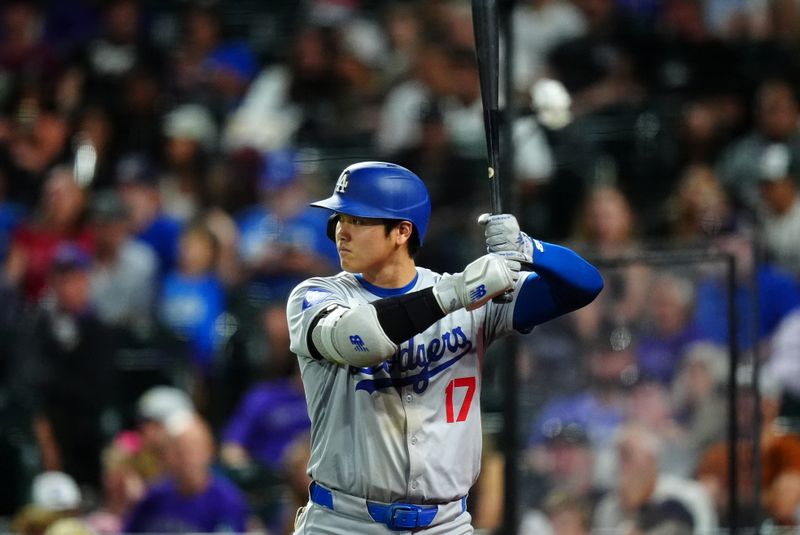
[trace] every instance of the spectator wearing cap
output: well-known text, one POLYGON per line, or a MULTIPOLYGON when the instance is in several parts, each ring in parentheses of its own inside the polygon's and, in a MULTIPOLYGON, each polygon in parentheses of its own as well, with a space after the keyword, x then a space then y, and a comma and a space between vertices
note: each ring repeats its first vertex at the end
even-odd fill
POLYGON ((186 392, 176 387, 161 385, 150 388, 144 392, 137 402, 137 413, 142 426, 142 433, 146 442, 149 435, 147 424, 156 424, 162 427, 170 416, 176 413, 193 410, 193 402, 186 392))
POLYGON ((49 470, 61 470, 73 476, 79 483, 96 487, 100 480, 100 449, 114 431, 116 408, 116 376, 114 362, 116 341, 111 330, 98 319, 91 306, 90 279, 91 257, 76 243, 63 243, 56 249, 49 276, 51 295, 22 320, 15 358, 22 381, 35 410, 34 428, 44 467, 49 470))
POLYGON ((151 483, 163 476, 166 470, 166 452, 168 439, 166 425, 169 418, 175 414, 194 411, 194 405, 190 397, 185 391, 175 387, 164 385, 159 385, 150 388, 139 397, 136 408, 137 416, 137 428, 141 440, 136 463, 146 483, 151 483))
POLYGON ((128 328, 147 325, 152 319, 156 289, 158 262, 154 252, 148 245, 132 238, 128 209, 115 190, 100 192, 92 199, 91 214, 96 239, 91 282, 92 302, 100 320, 109 325, 128 328))
POLYGON ((69 474, 58 471, 49 471, 38 474, 34 479, 31 486, 32 504, 48 510, 61 511, 76 511, 82 504, 82 498, 80 490, 76 482, 69 474))
POLYGON ((204 63, 210 85, 212 100, 210 105, 216 116, 223 117, 237 107, 259 69, 258 61, 249 44, 243 41, 231 41, 220 45, 207 57, 204 63))
POLYGON ((233 484, 212 472, 211 467, 214 455, 214 439, 208 426, 196 413, 176 413, 167 420, 166 427, 168 435, 167 456, 168 476, 153 485, 127 518, 122 533, 188 533, 243 532, 247 530, 248 509, 242 494, 233 484))
POLYGON ((615 488, 601 499, 595 510, 593 528, 599 530, 614 530, 622 533, 638 532, 651 532, 657 528, 674 530, 668 532, 701 535, 712 533, 717 527, 717 518, 711 497, 698 482, 662 472, 659 463, 664 451, 662 441, 647 429, 632 424, 622 427, 614 443, 618 461, 618 468, 615 488))
POLYGON ((798 177, 797 159, 786 144, 772 144, 765 148, 761 159, 759 187, 761 213, 760 227, 767 253, 777 267, 792 273, 800 280, 800 196, 798 196, 798 177))
POLYGON ((249 291, 253 297, 262 301, 281 300, 286 298, 291 288, 306 277, 330 272, 339 264, 335 246, 327 237, 327 216, 308 206, 305 182, 307 178, 301 174, 297 160, 297 153, 291 149, 264 153, 260 182, 261 202, 240 214, 237 219, 240 236, 239 255, 248 274, 249 291))
POLYGON ((116 171, 117 189, 123 202, 127 208, 134 236, 151 247, 155 252, 159 262, 158 270, 160 278, 174 269, 178 251, 178 242, 182 227, 182 223, 162 211, 157 172, 150 158, 141 153, 129 153, 119 159, 116 171))
POLYGON ((760 168, 765 148, 774 143, 785 144, 794 159, 800 157, 800 129, 797 124, 800 117, 800 107, 794 90, 791 84, 785 80, 772 78, 762 82, 757 89, 753 105, 755 117, 755 127, 743 136, 729 144, 717 162, 717 170, 721 180, 739 205, 755 211, 759 203, 759 180, 762 174, 760 168))
POLYGON ((695 342, 687 348, 672 385, 672 401, 676 418, 683 428, 681 440, 688 451, 686 456, 695 466, 703 450, 724 437, 727 411, 726 390, 728 374, 728 353, 724 347, 706 342, 695 342))
POLYGON ((163 132, 166 139, 165 156, 165 172, 158 181, 162 206, 165 213, 180 221, 185 222, 198 216, 209 201, 207 187, 210 158, 217 150, 217 128, 210 113, 204 106, 197 104, 184 104, 173 109, 164 116, 163 132))
POLYGON ((79 510, 82 505, 82 494, 74 478, 68 474, 60 471, 45 471, 35 476, 30 487, 30 502, 13 517, 11 524, 11 531, 25 535, 41 535, 57 522, 63 519, 73 517, 79 510))
POLYGON ((545 507, 549 497, 557 495, 567 496, 585 503, 591 511, 605 490, 597 484, 594 477, 595 461, 593 448, 584 422, 564 420, 550 428, 541 444, 529 449, 526 455, 531 481, 529 504, 533 509, 541 510, 545 507))
POLYGON ((85 221, 86 193, 76 181, 72 170, 66 166, 58 166, 51 171, 45 183, 36 212, 31 219, 20 224, 12 234, 11 245, 5 264, 5 274, 9 281, 21 289, 23 295, 28 302, 35 303, 41 299, 46 290, 48 274, 55 251, 62 242, 71 241, 78 242, 85 251, 93 250, 93 234, 85 221))

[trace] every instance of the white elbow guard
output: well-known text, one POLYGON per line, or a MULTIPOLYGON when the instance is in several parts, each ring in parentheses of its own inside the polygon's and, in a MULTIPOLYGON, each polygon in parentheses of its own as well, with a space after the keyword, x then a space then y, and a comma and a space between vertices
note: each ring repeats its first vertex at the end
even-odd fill
POLYGON ((370 305, 363 305, 350 309, 337 306, 321 319, 312 331, 312 341, 317 350, 327 359, 341 365, 350 365, 358 367, 370 366, 386 360, 396 352, 397 347, 384 332, 378 320, 376 309, 370 305))

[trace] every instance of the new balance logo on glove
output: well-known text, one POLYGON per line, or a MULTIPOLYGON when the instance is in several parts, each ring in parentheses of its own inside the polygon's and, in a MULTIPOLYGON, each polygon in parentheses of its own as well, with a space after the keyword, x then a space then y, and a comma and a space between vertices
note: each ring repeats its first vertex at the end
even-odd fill
POLYGON ((470 301, 473 302, 477 301, 485 296, 487 292, 485 285, 479 285, 471 291, 470 296, 470 301))
POLYGON ((361 337, 357 335, 353 335, 349 337, 349 339, 356 351, 365 352, 369 351, 365 344, 365 343, 361 337))

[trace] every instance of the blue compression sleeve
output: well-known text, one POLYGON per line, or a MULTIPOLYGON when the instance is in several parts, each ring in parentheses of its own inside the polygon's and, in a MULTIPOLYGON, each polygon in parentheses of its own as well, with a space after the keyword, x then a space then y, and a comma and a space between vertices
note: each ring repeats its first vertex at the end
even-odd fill
POLYGON ((557 245, 542 242, 543 250, 536 249, 533 266, 534 272, 528 275, 516 297, 513 319, 514 330, 525 333, 530 331, 535 326, 582 307, 593 301, 603 288, 603 280, 597 269, 571 250, 557 245))

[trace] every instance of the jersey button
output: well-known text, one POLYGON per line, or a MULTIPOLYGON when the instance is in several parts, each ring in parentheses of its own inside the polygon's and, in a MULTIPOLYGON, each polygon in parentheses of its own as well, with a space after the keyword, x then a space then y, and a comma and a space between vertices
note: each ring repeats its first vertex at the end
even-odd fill
POLYGON ((416 445, 417 443, 417 437, 412 437, 410 442, 411 442, 412 445, 416 445))
POLYGON ((418 483, 417 481, 413 481, 411 484, 412 489, 417 489, 418 487, 418 483))
POLYGON ((407 394, 406 397, 406 401, 410 403, 412 400, 412 396, 411 394, 407 394))

